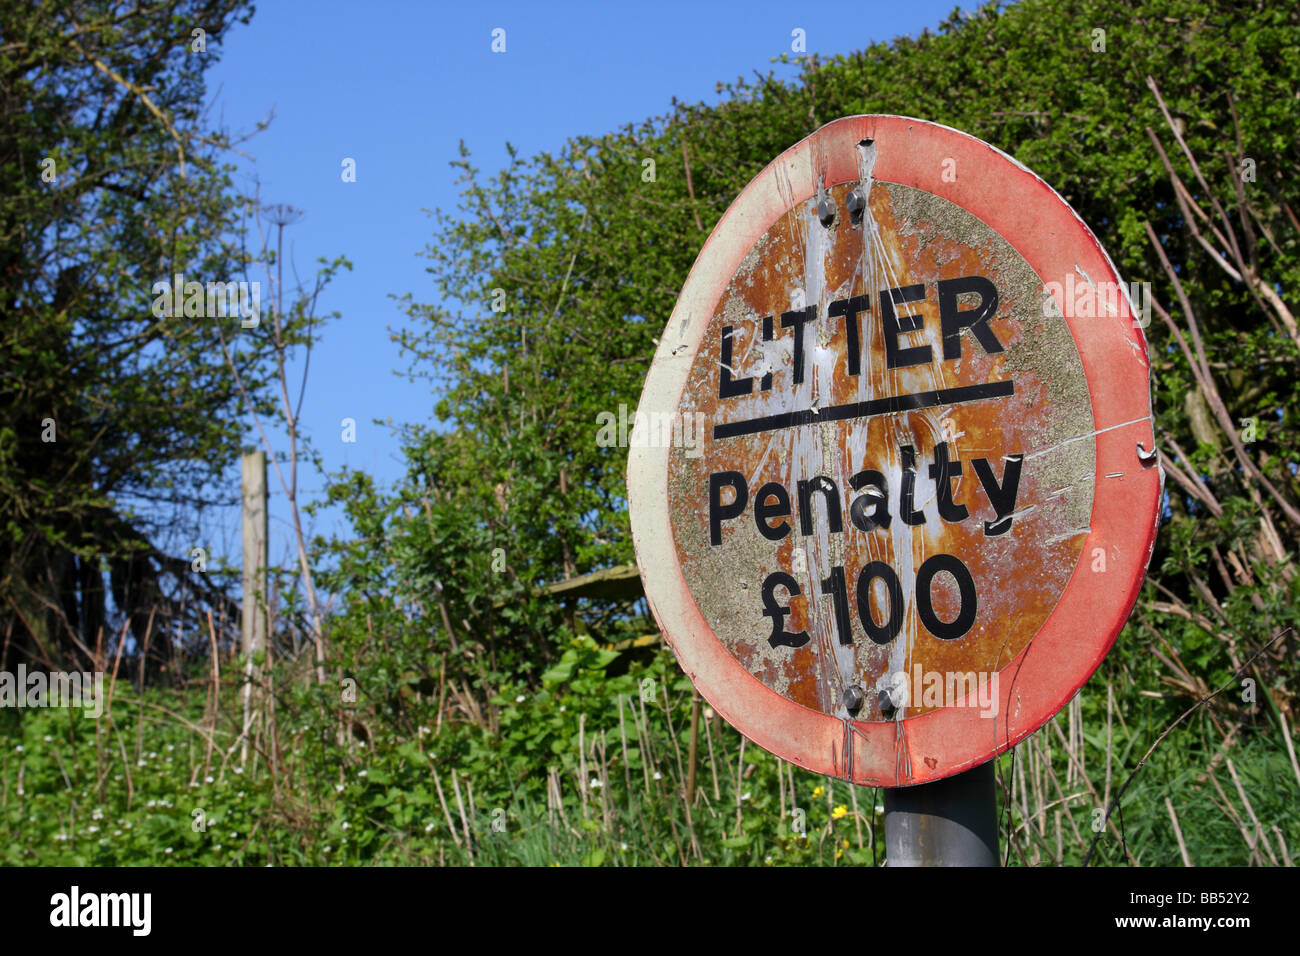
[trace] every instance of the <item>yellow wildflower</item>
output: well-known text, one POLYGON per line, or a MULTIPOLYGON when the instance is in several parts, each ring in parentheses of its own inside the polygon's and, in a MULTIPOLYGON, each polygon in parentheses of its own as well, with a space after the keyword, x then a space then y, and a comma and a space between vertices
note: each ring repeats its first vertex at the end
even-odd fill
POLYGON ((848 811, 847 806, 843 805, 837 805, 832 811, 831 815, 833 819, 839 819, 847 815, 848 811))
POLYGON ((814 799, 818 798, 823 795, 825 791, 823 786, 819 785, 814 790, 812 796, 814 799))

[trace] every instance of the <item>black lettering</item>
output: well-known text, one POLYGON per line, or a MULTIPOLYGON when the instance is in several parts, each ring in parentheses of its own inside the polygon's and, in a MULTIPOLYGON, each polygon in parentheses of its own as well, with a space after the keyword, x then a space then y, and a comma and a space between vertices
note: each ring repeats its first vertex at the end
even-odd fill
POLYGON ((940 442, 935 449, 935 463, 929 467, 929 475, 937 484, 937 502, 939 514, 942 519, 949 522, 959 522, 967 519, 968 511, 964 505, 953 502, 950 480, 962 474, 963 467, 959 460, 949 460, 949 451, 947 442, 940 442))
POLYGON ((831 569, 830 576, 821 582, 821 592, 825 595, 831 595, 838 639, 842 647, 852 644, 852 632, 849 616, 846 581, 843 566, 836 566, 831 569))
POLYGON ((932 359, 932 351, 929 345, 899 348, 897 337, 902 333, 920 331, 924 325, 921 315, 896 315, 895 305, 921 301, 924 297, 924 284, 910 286, 880 291, 880 302, 886 349, 887 368, 891 369, 929 363, 932 359))
POLYGON ((850 477, 850 486, 855 491, 860 491, 865 485, 871 489, 854 500, 850 508, 850 519, 854 526, 863 531, 869 533, 878 527, 887 530, 892 520, 888 508, 888 491, 886 478, 880 471, 864 470, 850 477))
POLYGON ((980 275, 938 281, 939 306, 944 359, 961 359, 961 344, 960 333, 963 328, 969 328, 986 352, 990 354, 1003 352, 1003 346, 986 323, 995 316, 999 300, 996 288, 992 282, 980 275), (963 293, 977 293, 982 299, 974 308, 964 310, 958 309, 958 296, 963 293))
POLYGON ((861 349, 858 314, 869 310, 869 296, 863 295, 845 299, 835 300, 829 305, 828 316, 832 318, 844 315, 847 340, 847 371, 850 376, 859 376, 861 366, 861 349))
POLYGON ((769 523, 768 518, 782 518, 791 516, 790 499, 784 486, 775 482, 769 482, 761 487, 755 495, 754 510, 756 525, 760 533, 768 540, 779 541, 789 534, 792 525, 787 521, 782 521, 779 525, 773 526, 769 523), (768 504, 768 499, 773 499, 775 504, 768 504))
POLYGON ((724 326, 721 335, 720 375, 719 394, 720 400, 750 394, 752 390, 753 381, 751 377, 732 379, 733 350, 732 339, 733 326, 724 326))
POLYGON ((918 571, 916 581, 916 597, 918 614, 923 624, 935 637, 945 640, 953 640, 961 637, 969 631, 975 620, 977 609, 977 599, 974 581, 968 569, 959 558, 947 554, 936 554, 927 559, 918 571), (957 617, 949 624, 939 619, 933 608, 931 590, 933 579, 937 574, 945 570, 956 580, 960 594, 960 607, 957 617))
POLYGON ((747 484, 742 474, 734 470, 710 474, 709 482, 710 543, 713 547, 721 544, 721 523, 725 520, 731 520, 743 513, 748 500, 747 484), (731 486, 735 492, 734 501, 729 505, 723 505, 721 499, 722 487, 731 486))
POLYGON ((793 384, 798 385, 804 382, 804 327, 808 322, 817 319, 817 306, 813 305, 803 309, 783 313, 781 317, 782 328, 795 328, 793 355, 793 384))
POLYGON ((797 648, 806 645, 810 639, 806 630, 795 633, 784 630, 784 621, 787 614, 791 613, 791 608, 777 604, 774 591, 777 586, 785 587, 791 597, 800 595, 801 591, 798 582, 790 574, 778 571, 768 575, 762 585, 763 616, 772 618, 772 629, 767 641, 772 647, 785 646, 797 648))
POLYGON ((805 537, 813 533, 813 521, 811 498, 814 492, 822 492, 826 503, 830 531, 835 534, 843 531, 841 509, 838 489, 834 482, 825 476, 816 476, 809 480, 799 480, 797 484, 798 506, 800 514, 801 532, 805 537))
POLYGON ((901 584, 896 574, 888 564, 880 561, 874 561, 867 564, 858 575, 856 597, 860 618, 867 635, 877 644, 887 644, 895 638, 901 628, 903 619, 903 596, 901 584), (888 596, 889 610, 886 623, 882 626, 875 622, 870 605, 871 584, 877 576, 885 582, 888 596))
POLYGON ((923 511, 913 511, 913 500, 916 470, 915 450, 910 446, 903 446, 900 448, 903 468, 902 485, 900 495, 900 516, 906 525, 915 526, 924 524, 926 519, 923 511))
MULTIPOLYGON (((762 319, 762 339, 765 343, 773 341, 773 316, 767 316, 762 319)), ((772 381, 772 370, 765 373, 760 381, 760 387, 762 391, 767 391, 771 389, 772 381)), ((768 360, 770 366, 770 351, 765 350, 764 355, 768 360)))
POLYGON ((995 520, 984 522, 985 536, 998 536, 1010 530, 1017 497, 1023 459, 1023 454, 1004 456, 1003 478, 1000 486, 988 461, 982 458, 973 460, 972 464, 989 500, 995 511, 995 520))

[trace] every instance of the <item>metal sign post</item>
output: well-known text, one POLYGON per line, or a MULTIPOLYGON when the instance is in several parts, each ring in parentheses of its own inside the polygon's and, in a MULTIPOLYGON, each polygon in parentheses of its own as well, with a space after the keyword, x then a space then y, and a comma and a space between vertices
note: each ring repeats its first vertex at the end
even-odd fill
POLYGON ((657 347, 633 425, 627 477, 631 525, 647 602, 700 695, 751 741, 804 768, 862 785, 890 787, 892 861, 997 858, 988 762, 1052 718, 1097 668, 1133 607, 1154 543, 1163 481, 1156 463, 1146 343, 1128 291, 1088 227, 1046 183, 996 148, 948 127, 898 116, 856 116, 835 121, 785 151, 748 185, 717 225, 695 263, 657 347))
POLYGON ((975 768, 932 783, 906 788, 885 789, 885 835, 886 859, 889 866, 967 866, 990 867, 999 866, 994 762, 990 761, 975 768))

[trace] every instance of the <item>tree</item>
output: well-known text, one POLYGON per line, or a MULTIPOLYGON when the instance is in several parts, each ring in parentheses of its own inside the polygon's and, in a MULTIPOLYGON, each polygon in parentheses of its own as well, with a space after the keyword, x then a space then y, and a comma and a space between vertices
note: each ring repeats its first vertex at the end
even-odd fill
POLYGON ((231 138, 203 129, 203 75, 226 28, 252 14, 242 0, 170 0, 129 6, 99 1, 5 6, 0 12, 0 174, 5 185, 0 200, 0 408, 0 622, 7 654, 26 653, 54 667, 75 648, 91 656, 115 609, 142 643, 152 608, 177 614, 189 593, 191 614, 198 603, 223 606, 223 591, 197 570, 195 512, 221 498, 212 485, 237 457, 242 431, 237 384, 226 368, 218 328, 242 343, 236 358, 248 392, 265 404, 265 337, 247 316, 257 308, 255 290, 246 287, 239 314, 229 315, 229 288, 244 267, 238 243, 241 203, 220 160, 231 138), (203 285, 196 297, 188 285, 179 311, 155 285, 178 276, 203 285), (164 542, 168 527, 182 529, 164 542))

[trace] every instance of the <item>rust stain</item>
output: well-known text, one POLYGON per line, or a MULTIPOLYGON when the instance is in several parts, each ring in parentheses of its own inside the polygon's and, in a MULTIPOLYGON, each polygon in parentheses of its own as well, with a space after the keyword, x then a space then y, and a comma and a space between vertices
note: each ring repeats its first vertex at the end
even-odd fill
MULTIPOLYGON (((1012 246, 976 217, 938 196, 904 185, 871 182, 866 162, 864 179, 824 190, 838 216, 828 229, 818 219, 817 196, 789 208, 744 259, 721 299, 683 390, 682 413, 704 412, 706 427, 694 454, 669 455, 669 512, 685 578, 712 630, 742 665, 772 690, 812 710, 847 719, 842 692, 852 682, 867 693, 858 721, 882 721, 917 716, 951 701, 925 702, 925 674, 996 673, 1021 650, 1050 614, 1078 562, 1092 507, 1095 464, 1094 425, 1082 365, 1065 322, 1045 313, 1042 281, 1012 246), (712 433, 717 425, 1010 380, 1015 394, 831 421, 819 419, 720 439, 712 433), (935 555, 959 556, 974 585, 977 609, 970 629, 953 640, 934 635, 923 620, 916 590, 917 572, 935 555), (975 328, 960 329, 960 358, 945 359, 938 283, 975 276, 993 283, 999 301, 985 327, 1003 350, 989 351, 975 328), (868 637, 858 603, 881 626, 900 597, 877 576, 859 599, 858 574, 875 561, 892 569, 901 588, 900 628, 882 644, 868 637), (741 474, 748 500, 740 515, 718 521, 719 543, 711 543, 710 476, 741 474), (763 580, 778 571, 791 576, 801 593, 776 590, 787 633, 809 635, 803 647, 772 645, 773 619, 764 615, 763 580), (790 513, 768 519, 768 528, 788 521, 789 533, 775 542, 759 532, 757 496, 764 486, 785 489, 790 513), (990 535, 986 526, 999 518, 987 480, 1005 481, 1011 468, 1021 469, 1009 531, 990 535), (942 454, 962 465, 943 507, 967 509, 961 521, 941 518, 939 482, 931 474, 942 454), (890 525, 865 532, 851 521, 852 506, 860 499, 884 504, 890 525), (901 714, 883 711, 878 693, 882 681, 905 674, 909 692, 901 714), (846 316, 830 316, 831 304, 861 295, 867 306, 857 314, 859 355, 852 354, 846 316), (930 348, 931 360, 908 365, 891 362, 884 315, 894 311, 893 350, 930 348), (842 644, 833 574, 842 568, 852 641, 842 644), (851 490, 851 478, 866 470, 880 473, 886 486, 883 498, 866 499, 873 486, 851 490), (724 364, 732 382, 751 381, 747 395, 720 396, 724 364), (910 481, 919 524, 904 523, 902 489, 910 481), (869 198, 858 223, 845 208, 855 187, 869 198), (801 509, 800 482, 832 482, 834 495, 813 489, 801 509), (837 498, 842 531, 831 531, 832 496, 837 498), (817 313, 802 323, 802 349, 798 311, 812 306, 817 313), (756 569, 742 583, 731 569, 756 569)), ((940 571, 929 587, 930 615, 946 625, 957 621, 966 601, 955 574, 940 571)), ((980 296, 962 293, 957 307, 970 309, 980 296)), ((738 489, 731 484, 720 498, 725 509, 738 489)), ((773 515, 781 502, 770 496, 763 500, 773 515)))

